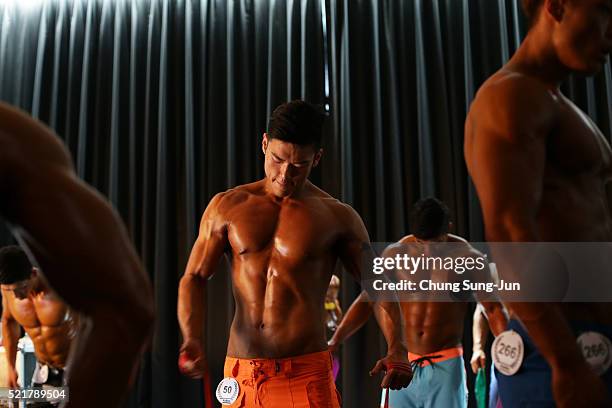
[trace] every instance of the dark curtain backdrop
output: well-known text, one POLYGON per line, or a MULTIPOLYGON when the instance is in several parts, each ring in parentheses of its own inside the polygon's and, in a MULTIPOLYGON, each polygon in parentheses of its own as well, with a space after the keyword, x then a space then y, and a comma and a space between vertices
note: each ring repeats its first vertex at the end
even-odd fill
MULTIPOLYGON (((176 368, 179 337, 176 316, 177 285, 196 235, 199 218, 211 196, 229 187, 263 177, 260 143, 270 111, 284 101, 300 98, 328 106, 324 159, 311 178, 333 195, 353 205, 363 217, 374 241, 395 241, 408 232, 407 213, 410 204, 422 196, 436 195, 449 204, 455 221, 455 232, 473 240, 483 240, 480 210, 464 166, 462 150, 464 118, 476 88, 512 54, 527 29, 516 0, 65 0, 52 1, 0 3, 0 98, 27 111, 52 127, 71 149, 78 173, 112 201, 125 221, 155 285, 158 320, 152 347, 144 360, 138 382, 125 406, 130 407, 203 407, 201 384, 180 377, 176 368)), ((346 408, 378 405, 379 387, 366 373, 385 347, 375 323, 371 322, 342 350, 343 366, 339 382, 346 408)), ((219 381, 234 304, 225 264, 209 283, 207 345, 214 387, 219 381)), ((609 64, 596 79, 571 79, 563 90, 596 121, 609 139, 611 130, 612 80, 609 64)), ((347 308, 358 292, 358 286, 343 273, 342 305, 347 308)), ((467 335, 464 345, 468 359, 472 343, 467 335)), ((0 239, 7 243, 11 237, 3 230, 0 239)))

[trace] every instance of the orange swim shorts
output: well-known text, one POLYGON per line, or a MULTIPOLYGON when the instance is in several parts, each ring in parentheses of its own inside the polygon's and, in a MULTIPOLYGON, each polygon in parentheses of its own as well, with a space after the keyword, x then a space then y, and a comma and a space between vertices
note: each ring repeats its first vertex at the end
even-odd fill
POLYGON ((223 405, 223 407, 242 408, 260 407, 265 408, 339 408, 341 404, 339 394, 336 389, 332 372, 332 358, 328 350, 289 358, 275 359, 246 359, 226 357, 224 369, 224 376, 234 378, 238 383, 240 388, 236 400, 230 405, 223 405))

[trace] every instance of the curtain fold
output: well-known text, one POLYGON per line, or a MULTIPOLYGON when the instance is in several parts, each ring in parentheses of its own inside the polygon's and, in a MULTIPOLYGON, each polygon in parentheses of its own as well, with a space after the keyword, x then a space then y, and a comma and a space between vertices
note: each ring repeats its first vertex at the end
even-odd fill
MULTIPOLYGON (((130 407, 202 407, 202 384, 178 375, 177 358, 180 341, 176 312, 178 282, 198 231, 201 214, 214 193, 263 177, 261 141, 270 112, 282 102, 299 97, 325 106, 330 117, 325 126, 324 157, 311 179, 333 195, 354 206, 363 218, 373 241, 395 241, 408 232, 408 208, 418 198, 434 194, 450 205, 457 233, 475 241, 484 239, 479 205, 463 162, 463 121, 477 88, 514 53, 527 28, 517 0, 114 0, 49 0, 33 6, 16 2, 0 2, 0 99, 26 110, 56 130, 74 156, 77 173, 110 199, 119 211, 153 281, 158 319, 150 351, 144 358, 138 380, 125 406, 130 407)), ((365 374, 385 348, 378 329, 372 321, 344 347, 340 382, 346 407, 374 406, 379 400, 378 382, 365 374)), ((225 260, 208 284, 207 349, 213 386, 220 380, 234 304, 225 260)), ((612 129, 612 76, 609 65, 593 79, 571 78, 562 90, 593 118, 609 140, 612 129)), ((343 280, 342 304, 348 306, 360 289, 340 268, 343 280)), ((6 229, 0 231, 1 243, 12 241, 6 229)))

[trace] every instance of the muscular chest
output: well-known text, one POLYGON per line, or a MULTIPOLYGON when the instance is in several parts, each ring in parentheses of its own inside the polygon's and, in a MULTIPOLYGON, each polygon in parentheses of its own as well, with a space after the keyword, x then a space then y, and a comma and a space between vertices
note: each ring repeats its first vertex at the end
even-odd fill
POLYGON ((283 257, 300 260, 310 257, 316 257, 329 250, 333 244, 335 235, 334 220, 324 208, 298 202, 279 205, 272 203, 262 203, 258 205, 243 206, 231 212, 228 237, 234 255, 242 255, 268 253, 274 253, 283 257))
POLYGON ((61 324, 65 319, 67 312, 65 306, 56 299, 45 295, 22 299, 15 298, 10 307, 12 315, 19 324, 27 328, 42 326, 56 326, 61 324))
POLYGON ((549 158, 548 162, 552 164, 552 170, 561 174, 579 179, 585 176, 590 180, 608 182, 612 177, 612 152, 609 144, 601 132, 589 118, 575 106, 569 103, 562 105, 559 126, 554 135, 550 140, 548 151, 549 158))

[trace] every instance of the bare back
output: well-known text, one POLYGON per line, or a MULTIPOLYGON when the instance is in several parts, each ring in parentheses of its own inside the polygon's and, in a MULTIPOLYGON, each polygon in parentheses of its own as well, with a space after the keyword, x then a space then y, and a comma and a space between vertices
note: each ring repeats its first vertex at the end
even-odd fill
MULTIPOLYGON (((411 352, 422 355, 461 345, 464 329, 464 322, 467 310, 467 302, 460 301, 454 302, 434 302, 421 301, 417 302, 400 302, 405 324, 405 336, 407 340, 408 348, 411 352)), ((447 242, 456 243, 462 243, 466 245, 465 251, 469 252, 471 248, 467 242, 460 237, 449 234, 447 242)), ((413 244, 417 241, 410 235, 400 240, 398 244, 413 244)), ((415 253, 414 257, 420 255, 415 253)), ((408 248, 415 248, 412 245, 408 248)))
MULTIPOLYGON (((516 71, 511 66, 502 69, 481 87, 472 105, 466 121, 465 154, 468 168, 478 191, 486 221, 487 240, 502 241, 510 239, 514 241, 582 242, 612 242, 612 218, 610 212, 610 200, 612 196, 612 152, 608 143, 593 122, 557 89, 550 89, 536 79, 516 71), (500 226, 509 231, 512 237, 495 234, 500 226), (533 220, 533 226, 526 225, 529 219, 533 220)), ((612 325, 612 307, 604 304, 563 304, 567 318, 590 319, 612 325)))

